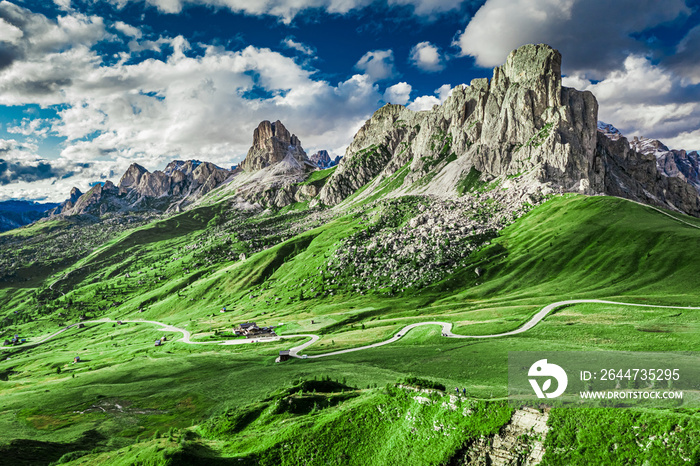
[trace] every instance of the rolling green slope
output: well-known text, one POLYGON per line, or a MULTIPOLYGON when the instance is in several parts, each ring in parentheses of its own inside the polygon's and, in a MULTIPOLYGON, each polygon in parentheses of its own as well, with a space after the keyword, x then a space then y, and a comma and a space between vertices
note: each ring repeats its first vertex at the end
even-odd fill
POLYGON ((676 213, 672 214, 699 227, 695 228, 674 220, 650 208, 617 198, 568 195, 551 200, 503 230, 491 246, 480 251, 473 259, 475 264, 482 264, 486 272, 479 287, 465 291, 458 296, 469 299, 506 296, 510 299, 525 299, 550 297, 608 297, 621 296, 662 303, 689 305, 697 304, 700 297, 700 262, 694 260, 700 252, 700 220, 676 213))
MULTIPOLYGON (((242 321, 254 320, 264 325, 276 325, 280 334, 314 333, 322 336, 308 354, 354 347, 384 340, 407 324, 432 320, 451 321, 457 334, 491 334, 515 329, 548 303, 566 299, 591 298, 664 305, 700 306, 700 230, 644 206, 611 197, 556 196, 501 231, 487 246, 472 254, 467 265, 428 287, 390 294, 386 289, 360 294, 327 274, 325 263, 344 239, 360 231, 374 232, 371 219, 382 219, 383 204, 365 206, 363 214, 350 213, 298 226, 319 211, 300 211, 256 217, 230 217, 223 205, 204 207, 121 234, 57 276, 64 278, 50 290, 53 278, 37 288, 2 289, 4 335, 19 333, 33 341, 80 316, 157 320, 189 329, 195 340, 210 341, 242 321), (251 251, 249 235, 264 249, 251 251)), ((476 435, 491 433, 508 419, 495 400, 483 405, 498 415, 471 427, 433 407, 423 406, 400 393, 377 388, 409 376, 426 377, 449 387, 466 387, 469 398, 497 400, 505 395, 507 353, 516 350, 586 350, 603 348, 640 351, 700 350, 700 312, 590 304, 581 304, 556 311, 531 330, 518 336, 482 341, 443 339, 437 326, 415 329, 397 343, 370 350, 307 361, 273 362, 278 351, 301 343, 301 339, 236 347, 190 346, 170 339, 166 346, 154 349, 152 341, 164 332, 146 324, 91 324, 85 329, 71 329, 45 345, 30 349, 5 348, 0 366, 0 441, 5 454, 21 451, 47 465, 72 449, 84 451, 74 464, 117 464, 111 455, 148 464, 186 464, 187 458, 211 458, 212 464, 230 457, 293 464, 290 458, 303 457, 313 463, 361 464, 371 458, 395 461, 379 447, 388 443, 406 451, 410 442, 428 442, 431 426, 420 426, 414 439, 407 424, 372 421, 378 405, 392 406, 404 419, 407 411, 425 414, 427 419, 453 422, 476 435), (300 389, 295 381, 323 375, 345 381, 342 393, 300 389), (252 413, 244 425, 223 434, 214 428, 240 410, 252 413), (81 354, 86 363, 71 365, 75 354, 81 354), (12 439, 36 442, 8 444, 12 439), (178 432, 164 436, 170 427, 178 432)), ((686 446, 698 428, 686 419, 696 413, 641 413, 620 421, 629 427, 651 422, 650 436, 667 428, 658 418, 687 426, 686 446)), ((447 439, 427 457, 424 450, 411 450, 415 464, 441 464, 469 438, 447 439)), ((578 460, 603 435, 590 425, 591 436, 579 439, 570 455, 549 457, 550 464, 578 460)), ((566 433, 576 415, 563 412, 551 422, 562 431, 547 442, 571 443, 566 433)), ((613 450, 594 460, 623 461, 613 450)), ((402 212, 388 228, 410 219, 410 209, 402 212)), ((672 214, 698 227, 698 219, 672 214)))

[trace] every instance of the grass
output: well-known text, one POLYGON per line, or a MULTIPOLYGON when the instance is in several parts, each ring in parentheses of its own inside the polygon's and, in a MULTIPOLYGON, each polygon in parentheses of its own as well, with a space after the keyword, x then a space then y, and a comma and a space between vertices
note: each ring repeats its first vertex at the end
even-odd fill
MULTIPOLYGON (((414 439, 407 422, 378 422, 373 416, 377 405, 393 406, 403 419, 408 411, 424 420, 446 420, 468 433, 474 427, 390 391, 367 389, 412 377, 427 379, 451 389, 462 386, 473 399, 495 399, 505 396, 507 351, 605 349, 643 351, 699 350, 700 312, 607 305, 582 304, 558 310, 529 332, 513 337, 477 341, 444 339, 436 326, 416 328, 395 344, 337 356, 273 364, 278 351, 296 345, 294 341, 236 346, 190 346, 170 340, 163 348, 153 348, 153 340, 164 332, 152 326, 97 324, 66 332, 48 344, 33 349, 3 348, 0 379, 0 442, 12 451, 29 446, 7 446, 17 438, 40 442, 35 458, 56 461, 69 448, 93 451, 90 461, 106 463, 108 454, 133 459, 149 450, 164 461, 184 455, 225 455, 283 464, 295 457, 357 465, 372 457, 387 464, 397 459, 379 446, 393 444, 396 451, 413 452, 405 464, 440 464, 460 443, 443 435, 431 456, 420 456, 419 447, 431 441, 426 424, 414 439), (363 390, 315 413, 272 412, 271 392, 282 391, 316 375, 326 375, 363 390), (187 446, 150 438, 165 426, 184 431, 234 407, 260 406, 260 414, 225 442, 205 437, 187 446), (354 450, 346 440, 356 438, 365 442, 354 450), (94 442, 80 443, 88 432, 96 432, 94 442), (86 360, 82 364, 70 364, 76 353, 86 360), (313 451, 316 444, 329 446, 320 453, 313 451)), ((545 304, 569 298, 594 298, 663 305, 698 306, 700 232, 648 208, 619 199, 570 195, 556 197, 519 219, 471 257, 469 265, 432 286, 395 296, 349 293, 338 283, 319 296, 299 292, 319 287, 324 264, 343 239, 367 227, 354 215, 345 215, 241 260, 205 263, 204 248, 191 248, 223 213, 215 207, 202 208, 123 234, 74 266, 76 272, 60 282, 66 294, 44 299, 33 289, 3 289, 0 298, 7 315, 0 338, 15 332, 30 339, 50 333, 88 308, 98 317, 154 319, 186 328, 200 336, 216 330, 229 331, 237 323, 251 319, 270 326, 284 323, 279 333, 313 332, 324 336, 308 353, 349 348, 383 340, 408 323, 430 320, 452 321, 458 334, 491 334, 518 328, 545 304), (217 313, 224 304, 230 312, 217 313)), ((589 423, 590 437, 576 439, 575 452, 601 441, 603 433, 589 423)), ((575 463, 581 457, 551 448, 550 464, 575 463)), ((315 397, 286 392, 278 399, 310 404, 315 397)), ((639 425, 664 413, 642 413, 623 422, 639 425)), ((557 426, 575 425, 575 411, 561 412, 557 426)), ((622 461, 613 451, 606 456, 592 456, 594 463, 622 461)), ((491 433, 497 426, 481 420, 478 424, 491 433)), ((574 442, 564 436, 555 442, 574 442)), ((700 226, 697 219, 681 218, 700 226)))
POLYGON ((460 196, 479 188, 483 183, 480 182, 481 172, 474 167, 471 167, 470 170, 464 178, 460 180, 457 186, 457 191, 460 196))
POLYGON ((324 185, 337 169, 337 165, 333 167, 329 168, 312 172, 306 180, 298 184, 300 185, 313 185, 320 188, 324 185))

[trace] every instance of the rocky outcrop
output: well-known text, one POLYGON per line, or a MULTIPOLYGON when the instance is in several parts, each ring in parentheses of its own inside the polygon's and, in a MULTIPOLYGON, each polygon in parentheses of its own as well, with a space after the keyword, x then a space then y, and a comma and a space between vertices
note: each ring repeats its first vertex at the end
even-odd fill
POLYGON ((428 111, 414 112, 398 105, 388 105, 378 110, 358 132, 334 174, 319 194, 319 203, 336 205, 365 185, 362 195, 369 196, 391 185, 393 195, 429 194, 441 197, 454 197, 469 180, 469 173, 478 173, 481 181, 520 179, 538 189, 596 194, 618 195, 698 215, 697 195, 680 183, 655 177, 656 166, 643 156, 630 155, 628 149, 601 142, 597 119, 598 105, 593 94, 561 86, 561 57, 559 52, 546 45, 527 45, 511 52, 503 66, 495 68, 491 79, 476 79, 468 86, 457 86, 443 104, 428 111))
POLYGON ((138 187, 141 180, 144 175, 148 173, 146 169, 139 164, 133 163, 129 167, 120 180, 119 185, 120 190, 125 192, 132 188, 138 187))
MULTIPOLYGON (((699 156, 697 151, 688 152, 684 150, 673 150, 668 148, 665 144, 658 140, 649 138, 634 136, 631 140, 627 139, 631 150, 643 155, 652 155, 656 161, 656 167, 660 174, 669 177, 677 177, 686 181, 700 191, 700 169, 699 156)), ((614 141, 624 138, 623 134, 616 128, 612 125, 602 122, 598 122, 598 129, 599 133, 614 141)))
POLYGON ((613 125, 599 121, 598 120, 597 127, 598 131, 608 137, 609 139, 616 140, 622 137, 622 133, 616 128, 613 125))
POLYGON ((232 181, 226 187, 227 192, 241 203, 266 208, 281 208, 296 202, 304 202, 318 194, 318 186, 302 184, 312 172, 319 169, 307 156, 298 138, 290 133, 280 121, 273 122, 264 121, 254 130, 253 143, 246 158, 233 173, 232 181))
POLYGON ((545 45, 526 45, 512 52, 503 66, 494 69, 492 80, 476 79, 468 86, 458 86, 444 103, 430 111, 413 112, 401 106, 387 105, 381 109, 360 129, 333 177, 321 193, 320 201, 333 206, 374 177, 386 178, 408 163, 411 168, 402 185, 406 192, 414 191, 449 196, 455 194, 456 187, 473 167, 487 178, 520 174, 527 171, 537 170, 541 182, 554 182, 566 189, 591 193, 602 186, 603 176, 595 162, 597 104, 592 94, 561 87, 561 56, 557 51, 545 45), (432 172, 433 190, 425 177, 432 172))
POLYGON ((627 139, 622 137, 616 140, 608 139, 604 134, 599 134, 596 150, 596 154, 603 162, 605 166, 605 194, 626 198, 647 204, 659 206, 696 216, 700 216, 700 200, 697 189, 682 177, 668 176, 657 169, 657 161, 653 153, 644 154, 631 149, 627 139))
POLYGON ((310 161, 320 167, 328 166, 331 162, 331 158, 327 150, 322 150, 317 152, 310 157, 310 161))
POLYGON ((59 213, 65 215, 87 215, 101 216, 107 213, 120 213, 146 211, 159 212, 178 211, 183 207, 199 199, 223 183, 230 175, 230 171, 210 163, 209 162, 190 161, 172 161, 164 171, 150 172, 143 167, 135 163, 130 166, 121 178, 118 187, 110 181, 95 186, 83 195, 76 187, 71 193, 71 198, 64 203, 59 213))
POLYGON ((254 172, 282 161, 289 155, 302 164, 314 165, 309 160, 296 135, 290 133, 279 120, 273 123, 266 121, 261 122, 258 127, 254 130, 253 143, 240 167, 247 172, 254 172))
POLYGON ((310 161, 317 166, 322 169, 330 168, 337 165, 342 157, 338 156, 334 158, 331 157, 327 150, 320 150, 314 154, 310 157, 310 161))
POLYGON ((637 152, 644 154, 650 154, 654 156, 658 170, 664 175, 670 177, 678 177, 685 180, 700 191, 700 157, 697 151, 674 150, 670 149, 659 140, 641 137, 635 137, 630 142, 630 147, 637 152))
POLYGON ((548 412, 541 412, 532 408, 525 407, 514 412, 509 423, 504 426, 498 434, 488 437, 481 437, 453 460, 451 464, 461 465, 519 466, 527 466, 539 464, 542 460, 544 453, 543 445, 548 429, 547 424, 548 412))

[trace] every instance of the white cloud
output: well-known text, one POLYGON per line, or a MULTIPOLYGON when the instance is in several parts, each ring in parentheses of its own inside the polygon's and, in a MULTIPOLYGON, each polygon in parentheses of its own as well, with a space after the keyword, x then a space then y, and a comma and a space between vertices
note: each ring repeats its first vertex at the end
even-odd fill
POLYGON ((444 102, 446 98, 450 96, 452 89, 449 84, 445 84, 435 90, 435 95, 427 95, 416 97, 407 107, 414 111, 430 110, 434 105, 438 105, 444 102))
POLYGON ((11 134, 20 134, 24 136, 28 136, 38 138, 44 138, 48 135, 50 128, 50 120, 38 118, 33 119, 27 118, 23 118, 19 126, 8 126, 6 130, 11 134))
POLYGON ((395 75, 393 50, 374 50, 366 53, 355 65, 356 69, 363 71, 375 81, 379 81, 393 77, 395 75))
POLYGON ((13 44, 23 37, 23 33, 20 29, 4 20, 5 19, 0 18, 0 41, 4 42, 8 42, 13 44))
MULTIPOLYGON (((204 5, 212 7, 226 8, 235 13, 240 13, 257 16, 268 15, 276 17, 288 25, 300 12, 311 9, 322 9, 329 13, 345 14, 351 11, 360 9, 372 4, 375 0, 108 0, 120 8, 131 2, 142 2, 154 6, 164 13, 180 13, 186 5, 204 5)), ((464 4, 467 0, 385 0, 386 4, 393 6, 413 6, 414 15, 435 19, 439 14, 458 9, 464 4)))
POLYGON ((59 202, 64 199, 74 183, 79 184, 87 188, 90 182, 101 179, 100 168, 96 165, 90 165, 79 163, 64 159, 55 161, 46 160, 38 155, 38 145, 10 139, 0 139, 0 200, 21 198, 59 202))
POLYGON ((434 105, 438 105, 441 103, 439 98, 433 96, 423 95, 425 96, 420 96, 414 99, 414 101, 409 104, 408 107, 410 110, 417 111, 430 110, 434 105))
MULTIPOLYGON (((610 72, 605 79, 594 85, 585 84, 585 88, 593 91, 599 101, 610 103, 650 102, 660 95, 666 95, 671 91, 673 84, 673 76, 667 71, 657 66, 653 66, 648 59, 642 56, 631 55, 624 60, 623 69, 610 72)), ((564 85, 573 87, 588 82, 579 76, 573 76, 563 79, 564 85)))
POLYGON ((287 37, 281 42, 284 46, 290 49, 298 51, 306 55, 310 55, 310 56, 315 54, 315 50, 311 47, 302 43, 296 41, 291 37, 287 37))
MULTIPOLYGON (((0 70, 10 68, 15 62, 30 60, 40 60, 49 55, 62 52, 67 49, 88 48, 100 41, 111 37, 106 34, 102 18, 77 13, 60 16, 54 21, 49 20, 43 15, 34 13, 27 9, 3 0, 0 4, 0 22, 6 26, 0 26, 4 37, 8 37, 14 42, 12 46, 4 49, 0 62, 0 70)), ((28 92, 41 92, 57 83, 50 79, 40 83, 34 79, 36 86, 32 89, 27 89, 28 92)), ((27 80, 31 80, 33 76, 26 76, 27 80)))
POLYGON ((667 138, 662 142, 671 148, 680 148, 690 150, 696 150, 700 151, 700 130, 696 129, 682 132, 674 137, 667 138))
POLYGON ((60 9, 66 11, 71 9, 71 0, 53 0, 54 4, 60 9))
POLYGON ((411 5, 414 7, 414 11, 416 15, 433 17, 437 14, 459 9, 463 3, 466 3, 465 0, 389 0, 388 5, 411 5))
POLYGON ((198 158, 226 166, 242 159, 251 143, 253 130, 261 120, 281 120, 301 139, 304 146, 328 148, 340 153, 363 123, 380 104, 386 92, 375 83, 379 75, 386 75, 391 68, 392 51, 380 51, 366 63, 367 73, 357 74, 342 82, 332 83, 315 78, 315 71, 278 52, 252 46, 236 51, 199 44, 196 53, 191 53, 189 44, 183 37, 161 38, 155 41, 131 41, 131 48, 159 47, 165 51, 166 57, 133 62, 125 52, 117 62, 105 63, 90 45, 99 41, 94 26, 108 39, 101 20, 76 14, 52 21, 23 9, 15 9, 17 13, 32 20, 22 24, 24 36, 17 45, 23 50, 6 68, 0 70, 0 105, 63 105, 55 120, 36 123, 28 120, 10 129, 16 134, 37 138, 51 133, 67 139, 59 159, 49 161, 52 167, 64 167, 63 175, 33 180, 19 179, 0 190, 0 197, 11 195, 36 198, 41 190, 48 190, 52 199, 64 199, 73 183, 84 190, 90 182, 110 178, 116 182, 131 162, 138 162, 150 170, 161 168, 173 158, 198 158), (47 44, 65 43, 60 49, 47 44))
POLYGON ((172 46, 172 39, 168 38, 160 37, 154 41, 149 39, 138 41, 140 40, 131 40, 128 44, 129 50, 132 52, 139 52, 146 51, 161 52, 164 45, 172 46))
POLYGON ((599 119, 612 124, 618 128, 627 136, 642 136, 656 138, 673 148, 693 150, 699 148, 696 128, 700 127, 700 86, 691 85, 672 71, 652 63, 650 59, 640 56, 631 55, 624 61, 623 70, 610 72, 600 81, 595 83, 579 75, 570 76, 563 78, 563 85, 590 91, 596 96, 599 103, 599 119))
POLYGON ((435 93, 436 93, 441 102, 443 102, 451 95, 453 87, 448 84, 443 84, 445 85, 440 86, 440 88, 436 89, 435 93))
POLYGON ((445 66, 439 48, 429 42, 425 41, 419 43, 412 48, 409 53, 409 61, 421 70, 429 72, 437 72, 443 70, 445 66))
POLYGON ((74 161, 64 158, 56 160, 47 160, 38 155, 36 146, 24 144, 14 140, 0 140, 0 201, 10 199, 25 199, 55 202, 63 202, 74 185, 85 193, 95 181, 117 180, 133 160, 124 158, 114 161, 96 161, 88 164, 74 161))
POLYGON ((137 28, 121 21, 116 21, 113 27, 123 34, 129 37, 136 39, 140 39, 142 36, 142 32, 137 28))
POLYGON ((459 47, 462 54, 475 57, 478 65, 488 67, 501 65, 511 50, 528 43, 546 43, 560 50, 563 55, 563 65, 565 72, 586 72, 593 78, 602 76, 611 70, 617 69, 624 58, 631 53, 643 53, 650 45, 644 41, 635 39, 635 34, 690 13, 683 0, 671 0, 660 2, 653 0, 620 0, 613 2, 605 0, 487 0, 470 21, 465 30, 457 38, 454 45, 459 47))
POLYGON ((696 84, 700 83, 700 26, 696 26, 690 30, 677 46, 674 54, 664 58, 663 63, 684 77, 691 83, 696 84))
POLYGON ((409 101, 412 88, 412 86, 405 82, 400 82, 386 89, 383 99, 385 102, 394 104, 405 105, 409 101))

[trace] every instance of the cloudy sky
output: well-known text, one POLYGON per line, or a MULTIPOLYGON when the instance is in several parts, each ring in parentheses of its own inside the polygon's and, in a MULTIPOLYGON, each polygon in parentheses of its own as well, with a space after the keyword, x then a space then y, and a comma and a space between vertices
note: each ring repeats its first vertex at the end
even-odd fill
POLYGON ((453 86, 491 75, 491 68, 502 64, 509 51, 525 43, 547 43, 563 52, 564 85, 593 91, 600 103, 600 119, 618 127, 625 134, 659 138, 673 148, 700 149, 700 2, 641 0, 284 0, 0 0, 0 200, 15 198, 63 201, 74 185, 85 191, 94 181, 117 180, 132 161, 151 169, 162 169, 170 159, 204 159, 228 167, 242 160, 251 142, 253 130, 261 120, 282 120, 310 153, 323 148, 340 156, 361 124, 386 101, 422 110, 443 100, 453 86))

